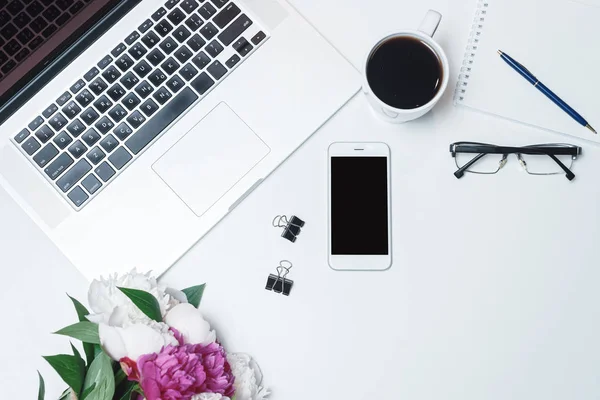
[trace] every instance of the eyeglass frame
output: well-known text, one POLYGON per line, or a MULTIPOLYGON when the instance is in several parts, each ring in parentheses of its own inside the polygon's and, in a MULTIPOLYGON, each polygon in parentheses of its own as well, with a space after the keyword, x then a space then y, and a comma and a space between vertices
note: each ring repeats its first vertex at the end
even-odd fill
POLYGON ((458 169, 454 174, 457 179, 463 178, 465 172, 474 172, 466 170, 487 154, 502 154, 503 158, 500 162, 498 170, 492 173, 479 173, 482 174, 495 174, 506 165, 508 154, 515 154, 523 167, 530 175, 554 175, 559 173, 536 174, 528 171, 526 162, 522 159, 521 154, 532 155, 546 155, 556 162, 565 173, 568 180, 572 181, 576 175, 555 156, 560 155, 571 155, 573 162, 582 152, 582 148, 576 145, 555 143, 547 144, 541 144, 518 147, 500 146, 490 144, 474 142, 455 142, 450 145, 450 150, 452 157, 456 159, 456 153, 480 154, 461 167, 457 164, 458 169))

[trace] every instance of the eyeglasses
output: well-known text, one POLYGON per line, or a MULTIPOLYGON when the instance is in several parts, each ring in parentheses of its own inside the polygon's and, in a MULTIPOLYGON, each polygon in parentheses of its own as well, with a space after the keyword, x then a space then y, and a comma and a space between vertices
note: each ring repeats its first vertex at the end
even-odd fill
POLYGON ((543 144, 520 147, 514 147, 498 146, 490 144, 470 142, 457 142, 450 145, 450 151, 459 169, 453 174, 459 179, 463 177, 465 172, 480 174, 495 174, 506 165, 509 154, 515 154, 523 168, 531 175, 552 175, 565 174, 568 180, 572 180, 576 177, 571 170, 573 163, 582 152, 582 148, 571 144, 543 144))

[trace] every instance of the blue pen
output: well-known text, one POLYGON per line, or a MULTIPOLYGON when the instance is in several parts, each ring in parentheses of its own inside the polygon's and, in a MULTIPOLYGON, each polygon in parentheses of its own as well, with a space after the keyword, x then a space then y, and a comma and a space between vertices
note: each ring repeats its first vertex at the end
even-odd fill
POLYGON ((502 59, 516 71, 550 99, 554 103, 579 123, 587 128, 597 135, 597 133, 591 125, 579 114, 541 82, 526 68, 507 54, 499 50, 498 52, 502 59))

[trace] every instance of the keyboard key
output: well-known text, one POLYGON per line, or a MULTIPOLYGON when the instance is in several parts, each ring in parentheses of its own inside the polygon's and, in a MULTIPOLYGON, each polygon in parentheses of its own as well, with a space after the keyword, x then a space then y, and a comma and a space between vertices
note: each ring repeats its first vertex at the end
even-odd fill
POLYGON ((95 67, 94 67, 88 71, 84 76, 84 79, 88 82, 89 82, 95 77, 99 74, 99 69, 95 67))
POLYGON ((85 130, 86 128, 84 124, 78 119, 75 119, 71 124, 67 126, 67 130, 70 132, 73 137, 77 137, 82 134, 85 130))
POLYGON ((207 69, 208 72, 217 80, 221 79, 227 72, 227 69, 218 61, 214 61, 207 69))
POLYGON ((116 169, 119 170, 123 168, 132 158, 132 157, 126 149, 120 146, 113 154, 109 156, 109 160, 116 169))
POLYGON ((164 87, 161 87, 154 93, 153 98, 156 100, 162 105, 166 103, 172 96, 170 92, 164 87))
POLYGON ((208 20, 215 14, 217 10, 209 3, 205 3, 200 9, 199 12, 202 17, 206 20, 208 20))
POLYGON ((226 66, 230 69, 232 68, 240 62, 241 58, 236 54, 234 54, 231 58, 226 61, 226 66))
POLYGON ((76 141, 76 142, 71 145, 68 149, 72 156, 76 159, 80 158, 85 152, 88 148, 79 140, 76 141))
POLYGON ((188 46, 182 45, 175 53, 175 57, 180 61, 178 62, 184 63, 192 57, 193 53, 186 47, 188 46))
POLYGON ((189 14, 199 7, 199 4, 194 0, 184 0, 180 5, 180 6, 185 12, 189 14))
POLYGON ((207 45, 205 49, 208 54, 215 58, 224 50, 223 46, 216 40, 213 40, 212 42, 207 45))
POLYGON ((56 101, 56 103, 61 107, 69 100, 70 100, 72 96, 71 95, 69 92, 64 92, 56 101))
POLYGON ((261 42, 266 38, 266 34, 263 32, 261 31, 255 35, 251 40, 251 41, 254 45, 258 45, 261 42))
POLYGON ((20 0, 15 0, 12 2, 8 2, 8 4, 6 7, 7 9, 13 16, 20 12, 24 7, 20 0))
POLYGON ((77 186, 67 195, 71 202, 77 207, 79 207, 85 203, 89 198, 89 196, 85 193, 81 187, 77 186))
POLYGON ((106 90, 108 86, 104 80, 99 77, 91 83, 89 87, 92 92, 93 92, 98 96, 105 90, 106 90))
POLYGON ((218 32, 217 28, 211 23, 207 23, 203 28, 201 28, 200 32, 205 39, 209 40, 213 38, 218 32))
POLYGON ((185 24, 189 29, 193 31, 197 31, 203 24, 203 21, 201 17, 196 14, 192 14, 186 21, 185 24))
POLYGON ((98 190, 102 187, 102 183, 92 174, 89 175, 89 176, 85 178, 82 182, 82 186, 91 194, 93 195, 98 190))
POLYGON ((137 73, 140 78, 144 78, 152 69, 152 67, 144 60, 142 60, 135 66, 133 70, 137 73))
POLYGON ((113 106, 113 103, 107 96, 103 95, 101 97, 97 99, 94 103, 94 107, 97 109, 100 114, 104 113, 113 106))
POLYGON ((81 79, 71 86, 70 90, 75 94, 85 87, 85 82, 81 79))
POLYGON ((7 62, 0 68, 1 72, 5 73, 6 74, 12 70, 17 64, 15 61, 11 60, 10 60, 7 62))
POLYGON ((153 26, 153 22, 149 19, 148 19, 138 27, 138 29, 142 34, 144 33, 153 26))
POLYGON ((232 46, 241 56, 246 56, 253 48, 253 46, 243 37, 242 37, 237 40, 236 40, 232 46))
POLYGON ((173 26, 167 21, 163 20, 158 23, 157 24, 154 29, 161 37, 165 37, 167 34, 173 30, 173 26))
POLYGON ((147 50, 140 41, 134 45, 128 50, 129 54, 137 60, 141 59, 147 52, 147 50))
POLYGON ((173 32, 173 36, 179 43, 183 43, 186 39, 190 37, 191 35, 190 31, 184 26, 180 26, 173 32))
POLYGON ((30 134, 30 131, 27 129, 23 129, 22 131, 17 134, 14 138, 15 142, 19 143, 19 144, 23 142, 30 134))
POLYGON ((62 114, 58 113, 48 121, 48 122, 53 129, 57 132, 61 130, 66 126, 68 122, 67 120, 62 114))
POLYGON ((31 123, 30 122, 28 126, 30 130, 35 130, 43 124, 44 120, 41 116, 37 116, 31 123))
POLYGON ((118 123, 119 122, 127 116, 127 112, 121 105, 117 104, 114 108, 109 111, 109 115, 114 121, 118 123))
POLYGON ((159 64, 165 59, 165 55, 159 50, 155 49, 150 52, 146 58, 153 66, 157 66, 159 64))
POLYGON ((55 144, 60 150, 64 150, 73 140, 72 140, 71 136, 64 131, 63 131, 57 135, 53 140, 55 144))
POLYGON ((171 57, 169 57, 161 66, 161 67, 167 75, 172 75, 180 66, 180 64, 171 57))
POLYGON ((81 114, 81 119, 89 126, 91 126, 99 117, 98 113, 93 109, 91 107, 87 109, 81 114))
POLYGON ((127 71, 130 68, 134 65, 134 61, 126 54, 124 54, 119 57, 115 63, 116 66, 123 72, 127 71))
POLYGON ((152 15, 152 19, 156 22, 160 20, 167 12, 165 8, 161 7, 153 14, 152 15))
POLYGON ((117 83, 111 87, 107 92, 107 93, 111 98, 112 100, 116 102, 122 98, 125 95, 126 91, 120 84, 117 83))
POLYGON ((113 132, 120 140, 124 140, 134 131, 126 124, 128 123, 121 123, 113 132))
POLYGON ((44 41, 45 40, 41 37, 35 37, 29 44, 29 48, 32 50, 34 50, 41 45, 44 41))
POLYGON ((130 93, 124 98, 123 103, 130 111, 133 111, 141 101, 140 100, 134 93, 130 93))
POLYGON ((62 108, 62 110, 63 114, 67 116, 67 118, 72 119, 78 115, 80 113, 81 109, 74 101, 70 101, 66 106, 62 108))
POLYGON ((82 140, 90 147, 94 145, 97 141, 99 141, 101 137, 99 133, 93 128, 91 128, 82 136, 82 140))
POLYGON ((21 146, 26 153, 31 156, 32 155, 42 146, 38 142, 35 138, 31 137, 25 141, 21 146))
POLYGON ((160 45, 160 48, 168 55, 170 54, 177 49, 178 44, 170 37, 169 37, 163 41, 160 45))
POLYGON ((64 12, 55 22, 59 27, 62 27, 65 23, 69 21, 71 16, 70 15, 68 12, 64 12))
POLYGON ((4 39, 9 40, 15 36, 19 31, 20 30, 11 23, 6 24, 1 30, 0 28, 0 36, 1 34, 4 39))
POLYGON ((18 62, 22 62, 30 53, 29 49, 25 48, 23 48, 14 56, 16 61, 18 62))
POLYGON ((42 31, 42 36, 47 39, 55 32, 59 29, 53 24, 52 24, 42 31))
POLYGON ((104 69, 113 61, 113 59, 110 55, 106 55, 103 59, 98 62, 97 66, 101 69, 103 70, 104 69))
POLYGON ((117 139, 111 134, 108 134, 100 143, 101 147, 108 153, 110 153, 117 147, 119 143, 117 139))
POLYGON ((229 1, 227 0, 211 0, 212 3, 219 8, 221 8, 229 1))
POLYGON ((84 8, 84 3, 81 1, 77 1, 77 2, 73 4, 73 5, 69 10, 70 13, 74 15, 84 8))
POLYGON ((159 111, 155 115, 152 119, 126 141, 125 144, 133 154, 138 154, 178 117, 199 98, 190 88, 185 88, 181 93, 176 96, 159 111))
POLYGON ((106 162, 101 163, 94 171, 103 182, 108 182, 115 174, 115 170, 106 162))
POLYGON ((221 29, 228 25, 235 17, 241 13, 241 10, 233 3, 228 3, 230 4, 221 11, 213 18, 213 22, 221 29))
POLYGON ((54 5, 50 5, 42 14, 48 21, 54 21, 57 17, 61 15, 61 11, 55 6, 54 5))
POLYGON ((123 53, 127 48, 125 44, 123 43, 119 43, 111 52, 112 56, 116 58, 117 57, 123 53))
POLYGON ((47 166, 44 171, 48 177, 52 180, 56 180, 67 168, 73 164, 74 160, 67 153, 63 153, 47 166))
POLYGON ((176 75, 174 75, 166 84, 171 90, 172 92, 176 93, 184 87, 185 83, 176 75))
POLYGON ((78 162, 57 181, 57 186, 64 192, 66 192, 70 189, 89 172, 92 168, 88 161, 83 159, 78 162))
POLYGON ((49 162, 57 156, 59 152, 53 144, 49 143, 34 156, 33 159, 40 168, 44 168, 49 162))
POLYGON ((247 14, 242 14, 223 31, 218 37, 221 42, 226 46, 230 45, 237 38, 252 25, 253 22, 245 15, 247 14))
POLYGON ((204 72, 198 76, 195 80, 191 82, 191 86, 201 95, 205 94, 215 83, 213 79, 211 79, 207 73, 205 72, 204 72))
POLYGON ((139 81, 139 80, 132 72, 128 72, 120 81, 120 82, 125 88, 129 90, 135 86, 139 81))
MULTIPOLYGON (((114 124, 108 117, 104 116, 99 121, 95 123, 95 127, 101 134, 105 134, 114 128, 114 124)), ((84 139, 85 141, 85 136, 84 139)))
POLYGON ((198 74, 198 70, 193 66, 189 63, 188 62, 179 72, 179 74, 187 81, 189 81, 198 74))
POLYGON ((85 89, 76 96, 75 99, 80 105, 81 107, 85 107, 91 103, 94 99, 94 97, 91 92, 86 89, 85 89))
POLYGON ((162 71, 160 69, 156 69, 149 75, 148 80, 155 86, 160 86, 167 78, 166 74, 162 71))
POLYGON ((10 56, 12 56, 16 54, 22 47, 15 39, 12 39, 3 47, 5 52, 10 56))
POLYGON ((152 99, 148 99, 140 106, 140 110, 148 117, 152 115, 158 110, 158 106, 152 99))
POLYGON ((39 16, 30 23, 29 26, 36 34, 39 34, 49 25, 43 17, 39 16))
POLYGON ((136 111, 130 115, 127 119, 127 122, 135 129, 136 129, 146 121, 146 118, 138 111, 136 111))
POLYGON ((106 156, 106 154, 97 146, 96 145, 86 156, 89 161, 96 165, 102 161, 106 156))
POLYGON ((142 42, 150 49, 152 48, 159 43, 160 39, 158 35, 152 31, 150 31, 149 33, 142 38, 142 42))
POLYGON ((165 4, 165 5, 167 9, 171 9, 176 6, 179 1, 180 0, 168 0, 165 4))
POLYGON ((200 70, 202 69, 209 64, 211 60, 209 56, 205 53, 204 52, 200 52, 197 56, 192 59, 192 61, 200 70))
POLYGON ((54 132, 47 125, 43 125, 38 131, 36 131, 35 135, 37 138, 42 144, 47 142, 49 140, 54 136, 54 132))
POLYGON ((176 8, 168 14, 167 17, 172 24, 176 26, 182 22, 186 17, 186 15, 178 8, 176 8))
POLYGON ((206 42, 200 35, 196 34, 190 38, 187 42, 187 45, 195 52, 199 51, 206 43, 206 42))
POLYGON ((132 45, 138 38, 139 40, 140 35, 137 31, 133 31, 125 40, 125 43, 126 41, 127 45, 132 45))
MULTIPOLYGON (((29 28, 24 28, 26 29, 21 30, 17 36, 17 38, 22 45, 26 45, 35 35, 29 28)), ((3 40, 0 44, 4 44, 3 40)), ((23 15, 27 15, 25 14, 23 13, 23 15)))
POLYGON ((153 88, 147 81, 142 81, 135 89, 136 93, 143 99, 144 99, 152 93, 154 89, 153 88))
POLYGON ((115 82, 121 75, 121 74, 117 69, 116 67, 112 66, 110 66, 102 74, 106 81, 110 84, 115 82))

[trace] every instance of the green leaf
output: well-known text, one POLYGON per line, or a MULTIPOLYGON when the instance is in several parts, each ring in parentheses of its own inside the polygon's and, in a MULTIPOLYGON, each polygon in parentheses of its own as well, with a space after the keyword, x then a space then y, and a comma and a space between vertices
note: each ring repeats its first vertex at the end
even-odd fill
POLYGON ((39 400, 44 400, 45 398, 45 384, 44 380, 42 376, 38 371, 39 382, 38 399, 39 400))
POLYGON ((111 361, 107 355, 102 351, 94 360, 90 366, 83 385, 84 393, 87 392, 90 387, 94 386, 86 397, 86 400, 112 400, 115 390, 115 381, 111 361))
POLYGON ((70 342, 72 350, 75 357, 80 358, 81 358, 81 356, 79 352, 75 346, 71 343, 70 342))
POLYGON ((72 390, 73 389, 69 388, 62 393, 59 399, 60 400, 70 400, 71 398, 71 394, 72 390))
MULTIPOLYGON (((139 389, 139 386, 137 382, 130 381, 126 381, 124 387, 120 388, 122 389, 116 393, 114 399, 119 400, 130 400, 131 396, 136 393, 137 389, 139 389)), ((137 397, 133 398, 137 400, 137 397)))
POLYGON ((79 357, 68 355, 57 355, 53 356, 49 356, 43 357, 56 371, 66 384, 77 393, 79 393, 83 384, 85 376, 85 362, 79 357))
POLYGON ((162 316, 159 304, 157 299, 151 294, 147 292, 139 290, 119 287, 118 289, 131 299, 134 304, 147 316, 151 319, 158 322, 162 322, 162 316))
POLYGON ((127 377, 125 373, 122 368, 118 367, 120 368, 115 372, 114 377, 115 375, 115 385, 118 386, 124 381, 127 377))
MULTIPOLYGON (((86 316, 90 314, 86 307, 76 299, 68 295, 73 303, 76 310, 78 317, 79 322, 88 322, 86 316)), ((92 363, 95 357, 94 348, 95 347, 91 344, 83 342, 83 348, 85 353, 88 367, 92 363)))
POLYGON ((96 385, 95 381, 91 386, 84 390, 81 396, 80 400, 82 400, 86 399, 89 394, 95 389, 96 385))
POLYGON ((183 290, 183 292, 186 296, 188 300, 188 302, 198 308, 201 302, 202 297, 205 289, 206 284, 201 284, 203 285, 194 286, 183 290))
POLYGON ((98 331, 99 329, 98 325, 91 322, 82 321, 69 326, 62 329, 54 333, 57 334, 72 337, 76 339, 80 340, 85 343, 100 344, 99 333, 98 331))

